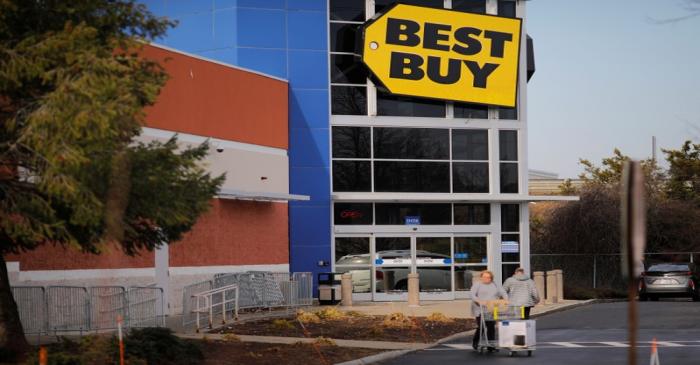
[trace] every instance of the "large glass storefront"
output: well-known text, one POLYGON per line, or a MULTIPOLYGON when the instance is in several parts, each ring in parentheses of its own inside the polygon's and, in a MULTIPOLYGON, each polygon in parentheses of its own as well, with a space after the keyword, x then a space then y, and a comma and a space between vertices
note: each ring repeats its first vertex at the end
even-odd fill
POLYGON ((407 300, 408 273, 418 273, 420 278, 420 300, 448 300, 458 298, 465 298, 479 272, 486 269, 488 264, 489 234, 409 234, 359 234, 337 235, 335 239, 335 272, 352 272, 353 282, 353 291, 358 299, 382 301, 407 300))
MULTIPOLYGON (((472 284, 480 271, 490 269, 497 272, 497 277, 506 278, 521 262, 521 242, 527 227, 519 220, 527 219, 526 208, 516 196, 526 193, 522 159, 524 133, 518 108, 505 108, 392 95, 370 80, 368 71, 361 61, 357 45, 360 26, 377 13, 396 2, 392 0, 330 0, 329 9, 331 120, 331 161, 334 237, 333 241, 334 271, 353 273, 353 290, 357 299, 382 301, 407 300, 408 274, 419 273, 421 300, 445 300, 469 297, 472 284)), ((517 2, 512 0, 405 0, 401 3, 512 17, 517 16, 517 2)))

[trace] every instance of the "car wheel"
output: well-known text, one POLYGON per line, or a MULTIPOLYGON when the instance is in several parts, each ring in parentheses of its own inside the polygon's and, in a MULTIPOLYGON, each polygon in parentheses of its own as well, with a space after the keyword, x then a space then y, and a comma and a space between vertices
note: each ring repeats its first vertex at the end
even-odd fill
POLYGON ((692 296, 692 300, 695 302, 696 302, 700 301, 700 291, 695 291, 692 296))
POLYGON ((639 297, 639 301, 648 301, 649 299, 650 298, 646 295, 644 295, 640 294, 639 297))
POLYGON ((659 301, 659 297, 657 296, 649 296, 649 299, 652 301, 659 301))

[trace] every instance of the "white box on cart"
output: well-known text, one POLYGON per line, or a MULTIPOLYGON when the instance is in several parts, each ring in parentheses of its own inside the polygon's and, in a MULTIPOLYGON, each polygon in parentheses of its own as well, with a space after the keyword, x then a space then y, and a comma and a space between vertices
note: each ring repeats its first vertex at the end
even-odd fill
POLYGON ((517 347, 519 346, 532 347, 536 346, 536 324, 535 320, 505 320, 498 322, 498 347, 517 347))

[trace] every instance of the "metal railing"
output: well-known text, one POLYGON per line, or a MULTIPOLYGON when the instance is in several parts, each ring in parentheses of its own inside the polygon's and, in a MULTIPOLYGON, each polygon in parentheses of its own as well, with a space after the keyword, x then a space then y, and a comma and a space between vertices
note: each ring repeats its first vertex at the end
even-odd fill
MULTIPOLYGON (((626 290, 626 284, 621 274, 621 267, 620 254, 530 254, 531 271, 547 271, 555 269, 562 269, 564 273, 564 281, 567 288, 626 290)), ((689 262, 700 263, 700 252, 668 252, 664 253, 645 253, 645 263, 650 264, 656 262, 689 262)))
MULTIPOLYGON (((236 296, 238 309, 253 309, 291 308, 313 304, 312 289, 312 275, 309 271, 296 273, 251 271, 242 273, 216 274, 213 279, 192 284, 183 288, 183 325, 187 326, 197 323, 198 310, 197 295, 228 286, 235 285, 238 291, 236 296)), ((231 311, 234 305, 232 302, 222 305, 223 295, 218 293, 211 298, 212 311, 209 320, 225 311, 231 311)), ((227 299, 230 294, 226 294, 227 299)))
POLYGON ((55 334, 69 332, 84 332, 116 329, 118 316, 124 318, 124 327, 145 327, 164 326, 164 301, 162 288, 152 287, 132 287, 128 289, 118 286, 98 286, 92 287, 70 286, 17 286, 11 288, 17 305, 21 322, 26 334, 55 334))
POLYGON ((226 323, 226 313, 230 311, 233 315, 233 319, 238 319, 238 304, 239 292, 237 284, 233 284, 199 293, 194 295, 196 306, 193 311, 196 315, 196 329, 198 333, 201 327, 200 323, 201 313, 207 316, 209 328, 212 328, 215 307, 220 310, 223 325, 226 323), (214 298, 221 297, 221 300, 215 303, 214 298))

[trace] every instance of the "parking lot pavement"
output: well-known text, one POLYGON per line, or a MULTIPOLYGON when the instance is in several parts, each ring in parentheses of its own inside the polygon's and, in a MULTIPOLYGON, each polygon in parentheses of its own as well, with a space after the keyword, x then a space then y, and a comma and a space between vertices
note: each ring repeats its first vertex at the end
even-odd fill
MULTIPOLYGON (((627 302, 617 302, 590 305, 544 316, 537 319, 537 348, 531 357, 521 354, 517 355, 518 359, 508 357, 506 353, 478 354, 463 340, 416 352, 394 359, 383 364, 409 365, 431 363, 450 364, 565 364, 570 365, 595 363, 600 364, 626 364, 629 345, 627 341, 627 302)), ((661 364, 686 365, 696 365, 700 363, 700 303, 687 301, 670 300, 666 301, 639 303, 639 345, 636 351, 639 365, 648 363, 651 351, 651 341, 656 337, 661 364)))

